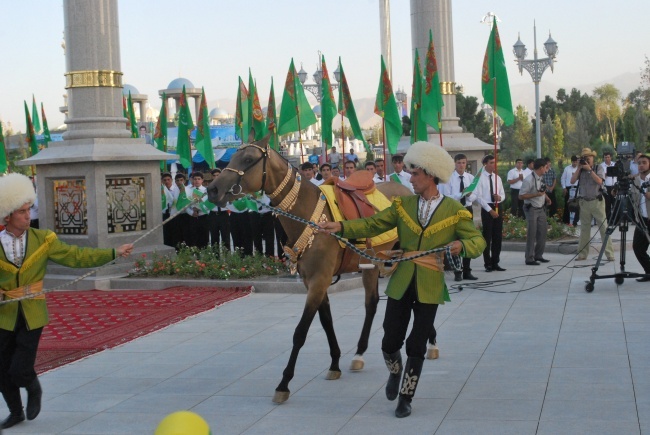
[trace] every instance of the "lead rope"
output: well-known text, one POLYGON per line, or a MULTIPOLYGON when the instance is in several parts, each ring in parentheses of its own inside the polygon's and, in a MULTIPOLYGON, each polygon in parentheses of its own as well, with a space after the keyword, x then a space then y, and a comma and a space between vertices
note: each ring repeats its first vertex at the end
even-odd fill
MULTIPOLYGON (((64 283, 52 288, 42 290, 41 292, 33 293, 17 298, 8 299, 0 301, 0 305, 30 299, 67 287, 80 281, 106 267, 114 264, 120 258, 118 257, 103 265, 95 268, 88 272, 71 281, 64 283)), ((166 219, 136 239, 132 244, 135 245, 143 239, 185 211, 185 210, 201 200, 208 193, 204 193, 200 198, 195 198, 175 214, 166 219)))

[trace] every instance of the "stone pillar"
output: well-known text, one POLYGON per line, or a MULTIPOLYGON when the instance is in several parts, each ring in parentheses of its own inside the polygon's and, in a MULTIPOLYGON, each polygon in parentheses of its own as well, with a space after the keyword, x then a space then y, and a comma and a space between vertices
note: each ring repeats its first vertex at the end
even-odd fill
POLYGON ((194 98, 194 102, 195 110, 194 119, 195 121, 198 120, 200 109, 201 95, 200 95, 192 97, 194 98))
POLYGON ((141 100, 140 102, 139 100, 140 120, 140 125, 145 125, 147 124, 146 113, 146 106, 147 100, 141 100))
POLYGON ((411 26, 413 57, 416 48, 420 56, 421 68, 425 64, 429 38, 429 30, 433 30, 433 38, 436 54, 440 81, 444 104, 442 118, 442 124, 443 132, 452 133, 462 132, 462 128, 458 124, 459 119, 456 115, 454 59, 451 0, 411 0, 411 26))
MULTIPOLYGON (((66 42, 66 86, 68 97, 68 129, 62 142, 52 142, 36 155, 17 164, 25 166, 34 165, 38 168, 37 187, 40 225, 55 232, 62 241, 82 246, 101 247, 115 247, 133 241, 162 222, 160 172, 159 161, 172 157, 146 144, 144 139, 131 139, 122 112, 122 77, 120 54, 117 0, 64 0, 63 4, 66 42)), ((133 258, 119 260, 115 265, 100 270, 95 277, 79 282, 76 288, 110 289, 110 279, 124 275, 132 266, 133 258)), ((135 245, 136 256, 148 252, 171 252, 162 243, 162 228, 135 245)), ((87 271, 51 265, 46 280, 46 286, 69 281, 72 274, 87 271)))
POLYGON ((392 82, 392 61, 391 40, 390 17, 390 0, 379 0, 380 25, 381 52, 384 59, 389 77, 392 82))

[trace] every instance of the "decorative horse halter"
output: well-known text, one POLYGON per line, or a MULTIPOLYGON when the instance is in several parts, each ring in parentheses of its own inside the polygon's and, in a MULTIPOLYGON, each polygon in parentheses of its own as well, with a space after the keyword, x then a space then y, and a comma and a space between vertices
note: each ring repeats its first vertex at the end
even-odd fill
POLYGON ((231 186, 229 193, 235 195, 239 195, 242 193, 243 189, 240 184, 241 180, 245 174, 245 172, 249 170, 258 164, 262 159, 263 165, 263 172, 261 186, 260 190, 264 190, 267 174, 266 167, 267 161, 269 157, 268 150, 268 144, 264 147, 251 143, 249 144, 242 144, 239 148, 237 152, 245 149, 249 147, 254 147, 261 151, 262 155, 256 160, 250 164, 245 168, 243 170, 239 170, 228 167, 225 168, 224 171, 230 171, 235 172, 238 176, 237 182, 231 186), (239 191, 235 193, 235 189, 238 185, 239 191))

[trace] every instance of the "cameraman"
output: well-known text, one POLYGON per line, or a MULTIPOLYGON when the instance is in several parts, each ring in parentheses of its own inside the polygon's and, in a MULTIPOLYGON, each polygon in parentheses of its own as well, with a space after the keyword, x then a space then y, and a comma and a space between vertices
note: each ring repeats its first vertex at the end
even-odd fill
MULTIPOLYGON (((644 270, 645 275, 650 274, 650 257, 647 252, 650 245, 650 234, 648 234, 648 228, 650 228, 650 187, 645 187, 642 194, 640 191, 642 184, 650 182, 650 156, 643 154, 637 158, 638 174, 633 178, 634 185, 638 188, 632 190, 634 204, 638 204, 638 208, 635 207, 634 211, 639 222, 645 222, 645 229, 641 228, 642 225, 636 225, 633 240, 633 250, 637 259, 644 270)), ((637 282, 646 282, 650 281, 650 277, 646 277, 637 278, 637 282)))
MULTIPOLYGON (((578 181, 578 194, 580 210, 580 237, 577 261, 586 260, 589 252, 589 243, 591 239, 591 223, 593 217, 595 219, 600 231, 601 239, 605 240, 607 225, 607 221, 605 213, 605 206, 601 189, 605 176, 602 166, 594 166, 594 158, 597 154, 589 148, 583 148, 579 162, 578 169, 572 176, 571 183, 572 184, 578 181)), ((612 246, 611 239, 607 239, 607 244, 605 250, 607 260, 614 261, 614 251, 612 246)))
POLYGON ((524 179, 518 197, 524 200, 524 208, 526 209, 527 231, 525 265, 539 265, 550 261, 543 258, 547 234, 548 222, 544 207, 551 204, 551 200, 548 195, 544 177, 548 170, 548 164, 546 160, 542 158, 535 160, 533 173, 524 179))
POLYGON ((613 193, 614 187, 617 181, 617 177, 611 176, 607 176, 607 167, 613 167, 617 164, 612 160, 612 153, 608 151, 603 153, 604 162, 600 165, 605 173, 604 187, 605 187, 607 195, 605 197, 605 206, 606 216, 608 220, 610 220, 611 212, 611 208, 613 201, 614 197, 613 193))

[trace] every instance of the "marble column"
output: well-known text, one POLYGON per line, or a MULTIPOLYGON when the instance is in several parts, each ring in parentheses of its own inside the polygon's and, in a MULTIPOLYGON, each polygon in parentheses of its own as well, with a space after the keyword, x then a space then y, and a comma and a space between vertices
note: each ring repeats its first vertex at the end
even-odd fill
MULTIPOLYGON (((34 156, 21 161, 19 165, 35 165, 37 169, 37 190, 39 201, 39 218, 41 227, 53 230, 62 241, 78 245, 109 248, 132 242, 162 222, 160 170, 159 162, 172 156, 146 144, 144 139, 131 139, 122 112, 122 81, 117 0, 64 0, 63 5, 66 42, 66 62, 65 85, 68 97, 67 131, 62 142, 54 142, 34 156)), ((110 279, 125 274, 132 266, 133 258, 119 260, 115 265, 99 270, 94 278, 81 281, 75 288, 110 289, 110 279)), ((162 229, 149 235, 134 248, 139 255, 148 252, 170 252, 162 243, 162 229)), ((51 265, 46 278, 46 286, 69 280, 72 273, 86 271, 51 265)))
POLYGON ((147 116, 146 111, 146 106, 147 100, 142 100, 140 101, 139 101, 140 121, 140 125, 147 125, 147 121, 146 116, 147 116))
POLYGON ((391 39, 390 16, 390 0, 379 0, 380 28, 381 52, 385 62, 389 77, 392 82, 392 60, 391 39))

